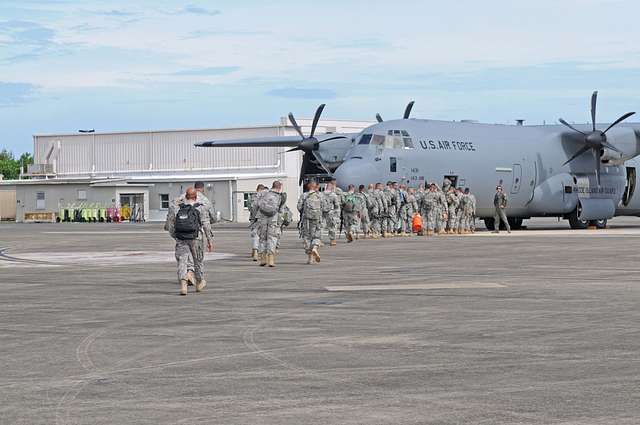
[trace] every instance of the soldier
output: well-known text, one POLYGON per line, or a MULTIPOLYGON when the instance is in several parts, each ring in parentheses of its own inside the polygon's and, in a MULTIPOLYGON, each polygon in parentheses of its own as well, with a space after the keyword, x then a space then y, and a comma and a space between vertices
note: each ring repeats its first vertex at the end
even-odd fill
POLYGON ((371 228, 371 235, 373 239, 377 239, 380 237, 381 233, 380 215, 381 213, 380 195, 377 190, 375 184, 369 184, 367 192, 370 204, 368 204, 370 221, 371 221, 370 230, 371 228))
POLYGON ((461 214, 459 220, 460 218, 459 232, 463 234, 471 233, 471 224, 473 219, 474 209, 473 203, 471 198, 469 189, 466 188, 461 198, 460 207, 461 214))
POLYGON ((421 207, 421 213, 424 221, 424 227, 426 230, 426 236, 432 236, 435 232, 438 220, 437 219, 437 215, 439 211, 438 205, 439 201, 439 196, 436 185, 432 183, 429 186, 429 191, 424 195, 421 207))
POLYGON ((376 183, 375 188, 374 194, 377 200, 379 212, 378 217, 378 222, 380 229, 380 233, 383 238, 388 237, 387 228, 387 222, 389 206, 387 197, 385 194, 385 186, 381 183, 376 183))
POLYGON ((360 218, 362 234, 365 239, 372 236, 371 235, 370 218, 369 213, 369 209, 371 205, 370 195, 367 191, 365 185, 359 185, 358 191, 357 195, 360 201, 361 207, 360 218))
POLYGON ((344 194, 342 208, 344 226, 346 230, 346 236, 349 243, 358 238, 358 232, 360 224, 360 216, 362 208, 361 200, 356 194, 354 185, 348 185, 348 191, 344 194))
POLYGON ((209 200, 204 194, 205 188, 204 182, 200 181, 196 181, 194 184, 194 187, 198 193, 198 202, 202 204, 206 208, 210 218, 210 224, 212 225, 218 222, 218 217, 217 212, 215 208, 215 202, 209 200))
POLYGON ((406 199, 404 204, 401 210, 401 225, 402 223, 401 235, 406 236, 412 236, 413 232, 412 228, 413 224, 413 215, 419 212, 419 208, 417 200, 415 194, 415 189, 411 188, 408 188, 406 194, 406 199))
POLYGON ((185 193, 184 200, 170 206, 165 223, 165 228, 176 242, 175 249, 175 255, 178 267, 177 271, 181 295, 187 295, 188 283, 195 284, 197 292, 201 292, 207 285, 204 274, 204 250, 202 249, 204 244, 210 253, 213 249, 213 233, 210 225, 208 211, 204 205, 198 203, 197 191, 190 186, 185 193))
POLYGON ((385 219, 383 223, 383 229, 386 233, 386 237, 393 237, 395 233, 396 220, 395 218, 397 214, 396 207, 396 203, 397 199, 396 194, 393 188, 393 182, 388 181, 386 186, 383 192, 386 202, 386 214, 385 219))
POLYGON ((476 199, 474 194, 470 192, 469 188, 465 188, 465 193, 468 194, 470 201, 472 212, 472 213, 469 224, 469 230, 472 234, 473 233, 475 232, 475 228, 476 208, 476 199))
POLYGON ((255 203, 256 198, 260 192, 267 189, 263 184, 259 184, 256 189, 256 193, 251 194, 248 199, 247 206, 250 215, 249 220, 250 224, 249 226, 252 246, 251 257, 254 261, 258 261, 259 243, 257 220, 256 214, 257 212, 257 207, 255 203))
POLYGON ((399 235, 401 231, 402 227, 401 219, 400 214, 403 204, 404 205, 406 197, 406 190, 399 186, 397 182, 393 182, 392 186, 395 197, 395 207, 394 225, 394 234, 399 235))
POLYGON ((319 248, 322 229, 321 225, 322 217, 322 202, 321 195, 317 192, 318 186, 316 182, 309 182, 307 186, 308 191, 301 196, 298 201, 297 207, 301 215, 301 235, 303 239, 305 251, 308 256, 307 264, 312 264, 315 262, 320 262, 319 248))
POLYGON ((454 234, 457 232, 458 218, 457 214, 460 201, 456 189, 450 185, 448 191, 446 195, 448 214, 447 223, 447 228, 446 232, 450 234, 454 234))
MULTIPOLYGON (((445 231, 446 226, 448 218, 448 205, 447 200, 445 194, 442 189, 436 186, 437 192, 436 222, 436 233, 441 236, 445 231)), ((446 178, 444 182, 448 181, 446 178)))
POLYGON ((457 194, 459 201, 457 212, 457 217, 456 232, 459 234, 464 234, 468 233, 468 228, 467 224, 469 220, 467 218, 468 209, 468 205, 470 202, 469 197, 463 192, 462 188, 457 188, 457 194))
POLYGON ((277 224, 279 229, 277 239, 276 249, 275 253, 276 257, 277 257, 281 239, 285 227, 287 227, 291 224, 292 218, 292 212, 286 204, 287 198, 287 192, 281 192, 281 201, 278 216, 277 224))
POLYGON ((277 246, 280 234, 280 228, 278 224, 279 216, 282 206, 282 183, 279 181, 274 181, 271 190, 261 192, 256 198, 255 202, 257 209, 256 213, 257 223, 257 231, 259 238, 259 265, 264 266, 275 267, 275 258, 277 246))
POLYGON ((501 184, 496 187, 496 193, 494 196, 494 205, 495 209, 494 216, 494 229, 493 233, 499 233, 501 221, 504 222, 506 228, 508 233, 512 233, 506 216, 505 211, 508 201, 507 196, 503 191, 501 184))
POLYGON ((335 183, 331 182, 327 183, 325 190, 322 194, 323 206, 323 218, 330 242, 330 246, 336 246, 336 235, 340 225, 341 209, 341 198, 337 193, 335 183))

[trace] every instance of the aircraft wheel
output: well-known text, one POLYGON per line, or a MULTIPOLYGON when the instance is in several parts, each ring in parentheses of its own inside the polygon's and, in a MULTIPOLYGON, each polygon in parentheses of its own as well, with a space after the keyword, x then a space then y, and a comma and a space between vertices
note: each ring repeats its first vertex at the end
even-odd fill
POLYGON ((486 230, 493 231, 495 228, 495 222, 494 218, 484 218, 483 220, 486 228, 488 229, 486 230))
POLYGON ((582 230, 587 229, 589 224, 587 220, 583 220, 578 219, 579 211, 580 206, 569 215, 568 219, 571 229, 582 230))
POLYGON ((607 226, 607 219, 603 219, 601 220, 594 220, 589 224, 596 225, 594 226, 598 229, 605 229, 607 226))
POLYGON ((521 230, 522 228, 523 220, 522 218, 512 217, 508 217, 508 221, 510 226, 512 230, 521 230))

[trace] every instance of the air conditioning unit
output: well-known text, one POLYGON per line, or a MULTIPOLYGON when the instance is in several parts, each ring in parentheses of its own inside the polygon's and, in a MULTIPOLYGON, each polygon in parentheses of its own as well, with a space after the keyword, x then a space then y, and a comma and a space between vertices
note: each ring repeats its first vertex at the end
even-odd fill
POLYGON ((27 170, 29 175, 50 175, 54 174, 54 169, 53 164, 29 164, 27 170))

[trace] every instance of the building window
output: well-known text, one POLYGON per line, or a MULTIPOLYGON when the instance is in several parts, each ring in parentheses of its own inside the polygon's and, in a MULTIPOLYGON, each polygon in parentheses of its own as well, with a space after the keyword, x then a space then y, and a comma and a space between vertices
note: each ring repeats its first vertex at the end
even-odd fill
POLYGON ((80 200, 85 200, 87 199, 87 195, 86 190, 78 190, 77 193, 77 199, 80 200))
POLYGON ((246 211, 247 210, 250 208, 250 200, 252 195, 256 193, 257 192, 247 192, 243 193, 243 207, 246 211))
POLYGON ((46 209, 45 202, 45 192, 36 192, 36 210, 44 210, 46 209))
POLYGON ((169 208, 169 194, 160 194, 160 208, 164 210, 168 210, 169 208))
POLYGON ((394 173, 397 172, 397 158, 395 157, 390 157, 390 172, 394 173))

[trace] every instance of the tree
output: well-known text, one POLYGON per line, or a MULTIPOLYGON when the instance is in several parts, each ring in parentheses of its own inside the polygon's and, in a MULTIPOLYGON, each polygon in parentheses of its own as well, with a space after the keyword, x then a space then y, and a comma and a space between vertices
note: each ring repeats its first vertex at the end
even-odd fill
POLYGON ((21 165, 25 166, 33 163, 33 156, 29 153, 23 153, 19 158, 15 158, 12 152, 4 149, 0 153, 0 173, 4 179, 16 179, 20 176, 21 165))

